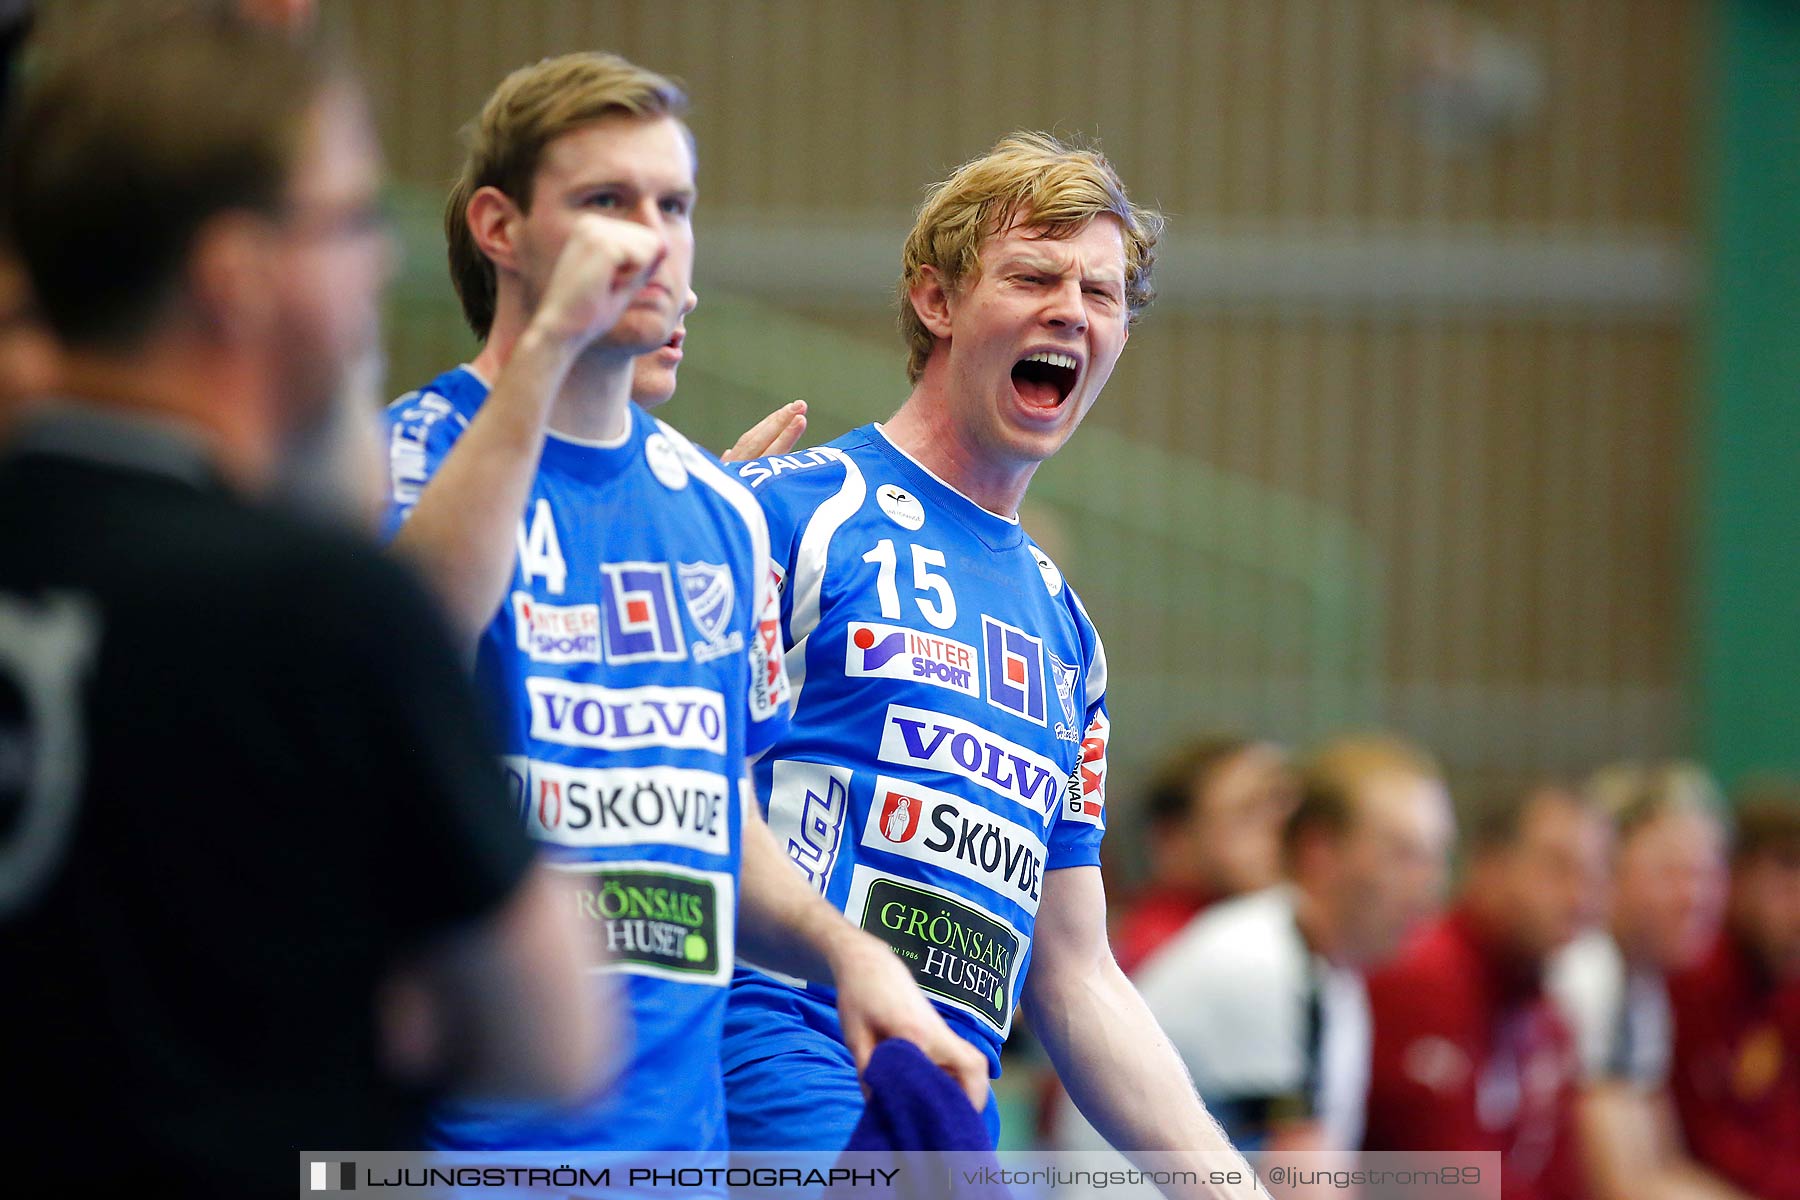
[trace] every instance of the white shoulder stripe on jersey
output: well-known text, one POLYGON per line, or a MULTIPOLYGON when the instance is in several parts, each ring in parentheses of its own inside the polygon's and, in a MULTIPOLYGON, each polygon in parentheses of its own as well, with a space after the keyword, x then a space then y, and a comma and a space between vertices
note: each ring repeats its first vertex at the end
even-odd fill
MULTIPOLYGON (((693 478, 710 487, 730 504, 747 527, 751 543, 751 639, 757 639, 761 633, 759 622, 779 612, 779 603, 770 569, 771 545, 766 517, 760 505, 746 486, 723 470, 708 456, 667 424, 657 419, 656 425, 677 449, 678 457, 693 478)), ((759 724, 772 718, 781 710, 786 694, 780 679, 765 687, 753 678, 750 700, 751 721, 759 724)), ((753 647, 751 670, 757 674, 769 666, 770 660, 761 656, 761 649, 753 647)))
POLYGON ((1107 664, 1102 638, 1074 589, 1069 586, 1065 577, 1064 583, 1079 615, 1093 633, 1094 639, 1094 651, 1087 670, 1086 706, 1091 707, 1103 697, 1107 684, 1107 664))
POLYGON ((747 487, 721 469, 683 435, 659 419, 655 419, 656 426, 674 445, 683 464, 692 476, 706 484, 730 504, 743 521, 749 533, 754 563, 758 565, 752 612, 759 613, 769 585, 766 570, 761 568, 770 558, 770 541, 765 515, 747 487))
POLYGON ((860 470, 850 457, 831 447, 818 447, 819 451, 841 461, 845 471, 844 480, 835 494, 818 506, 806 525, 786 583, 793 598, 789 624, 792 643, 786 657, 786 667, 796 708, 805 679, 805 652, 807 641, 819 622, 822 587, 831 541, 841 526, 861 508, 866 497, 866 484, 860 470))

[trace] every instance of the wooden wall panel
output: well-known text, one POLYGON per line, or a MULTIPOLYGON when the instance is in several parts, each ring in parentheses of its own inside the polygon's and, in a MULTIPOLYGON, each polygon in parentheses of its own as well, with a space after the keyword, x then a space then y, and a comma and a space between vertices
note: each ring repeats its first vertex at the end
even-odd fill
MULTIPOLYGON (((709 222, 868 221, 888 229, 928 183, 1014 126, 1098 134, 1139 197, 1167 209, 1174 229, 1423 237, 1449 232, 1661 239, 1678 248, 1692 237, 1703 6, 1693 0, 1460 0, 1455 9, 1491 18, 1533 50, 1542 69, 1543 108, 1517 131, 1457 154, 1427 145, 1407 118, 1401 52, 1419 0, 1164 0, 1053 6, 1024 0, 324 0, 325 21, 345 35, 365 68, 394 175, 434 195, 458 163, 455 133, 506 70, 548 53, 607 47, 688 81, 701 157, 701 255, 709 222)), ((1688 306, 1644 313, 1483 307, 1478 298, 1451 311, 1220 304, 1158 307, 1139 332, 1092 421, 1216 469, 1345 513, 1380 553, 1382 610, 1379 715, 1432 740, 1469 779, 1584 766, 1611 754, 1683 747, 1693 337, 1688 306)), ((1292 658, 1283 648, 1200 633, 1192 649, 1223 695, 1255 697, 1257 718, 1283 723, 1278 674, 1292 658)), ((881 417, 904 395, 897 346, 881 295, 845 308, 790 288, 762 299, 894 350, 894 386, 862 415, 881 417)), ((1121 629, 1114 667, 1119 686, 1164 689, 1155 631, 1121 629)), ((422 377, 458 339, 414 327, 396 347, 396 377, 422 377)), ((1177 588, 1188 578, 1173 567, 1146 577, 1177 588)), ((708 352, 700 338, 689 346, 697 370, 708 352)), ((56 6, 51 23, 92 5, 56 6)))

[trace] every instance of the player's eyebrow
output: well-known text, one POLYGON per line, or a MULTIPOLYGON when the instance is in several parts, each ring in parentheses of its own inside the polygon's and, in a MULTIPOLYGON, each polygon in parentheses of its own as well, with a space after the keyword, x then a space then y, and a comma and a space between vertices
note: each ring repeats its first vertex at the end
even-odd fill
POLYGON ((614 190, 636 194, 641 192, 659 195, 676 195, 688 198, 697 197, 697 186, 690 184, 678 184, 668 187, 638 179, 613 176, 602 176, 585 179, 578 179, 565 186, 568 194, 614 190))
POLYGON ((1037 273, 1056 274, 1064 273, 1068 267, 1064 264, 1044 255, 1025 250, 1018 250, 1003 255, 997 265, 1001 270, 1023 269, 1037 273))

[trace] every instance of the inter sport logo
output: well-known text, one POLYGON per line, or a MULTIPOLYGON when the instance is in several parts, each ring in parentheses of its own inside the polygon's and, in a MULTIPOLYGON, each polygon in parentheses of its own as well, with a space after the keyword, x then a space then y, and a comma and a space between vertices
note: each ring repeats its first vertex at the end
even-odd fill
POLYGON ((978 697, 980 688, 975 680, 976 652, 974 646, 900 626, 878 623, 854 622, 848 623, 845 675, 916 681, 978 697))

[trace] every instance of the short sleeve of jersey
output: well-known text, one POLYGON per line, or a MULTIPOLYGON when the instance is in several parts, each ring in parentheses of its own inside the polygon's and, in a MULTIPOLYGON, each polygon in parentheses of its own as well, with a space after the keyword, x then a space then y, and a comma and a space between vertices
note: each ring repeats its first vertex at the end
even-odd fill
POLYGON ((1046 861, 1046 869, 1098 865, 1106 821, 1105 808, 1109 744, 1111 728, 1106 703, 1107 668, 1104 649, 1084 608, 1071 592, 1070 599, 1075 608, 1084 637, 1090 640, 1091 652, 1084 676, 1087 682, 1085 724, 1078 765, 1067 782, 1062 810, 1051 832, 1046 861))
POLYGON ((379 530, 382 542, 392 541, 418 501, 421 492, 468 423, 468 418, 446 397, 433 389, 422 389, 398 398, 386 411, 387 453, 386 495, 379 530))

